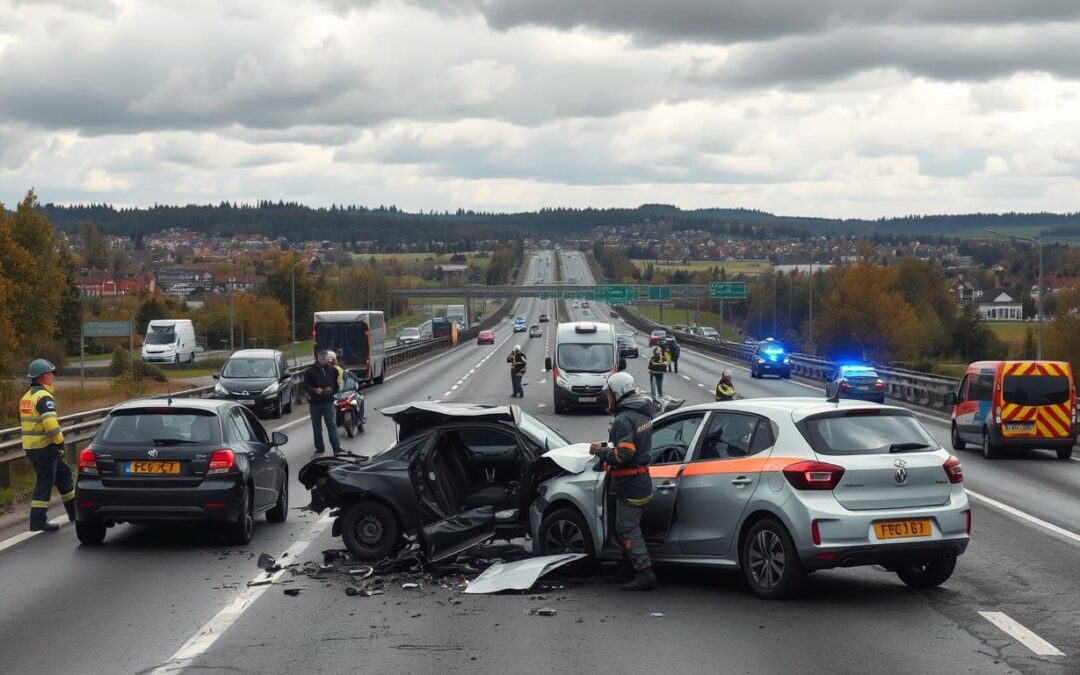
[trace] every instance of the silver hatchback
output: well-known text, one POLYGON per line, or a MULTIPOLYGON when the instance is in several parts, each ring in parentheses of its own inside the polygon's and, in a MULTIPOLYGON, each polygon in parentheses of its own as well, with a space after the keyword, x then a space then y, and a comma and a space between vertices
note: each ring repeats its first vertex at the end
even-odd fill
MULTIPOLYGON (((930 588, 946 582, 969 541, 971 515, 960 462, 943 448, 907 409, 850 401, 826 403, 819 399, 773 398, 704 404, 667 413, 653 421, 650 473, 654 497, 646 508, 641 527, 654 562, 738 568, 755 594, 768 598, 788 597, 801 587, 807 572, 818 569, 881 564, 912 588, 930 588)), ((545 454, 564 469, 564 473, 541 484, 530 514, 532 535, 540 553, 586 552, 593 560, 618 559, 621 553, 614 535, 614 499, 606 478, 593 459, 576 456, 587 446, 570 446, 545 454)))

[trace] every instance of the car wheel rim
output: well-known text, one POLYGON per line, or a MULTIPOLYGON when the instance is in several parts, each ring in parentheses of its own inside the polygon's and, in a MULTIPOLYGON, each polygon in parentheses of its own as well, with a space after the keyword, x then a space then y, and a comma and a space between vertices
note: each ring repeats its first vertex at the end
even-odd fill
POLYGON ((549 528, 545 538, 545 551, 549 554, 576 553, 586 553, 584 535, 575 523, 567 520, 561 520, 556 522, 549 528))
POLYGON ((366 546, 373 547, 378 546, 382 541, 385 535, 385 528, 380 518, 370 515, 361 519, 358 524, 357 529, 360 541, 366 546))
POLYGON ((770 589, 779 584, 784 574, 786 559, 784 548, 779 536, 771 530, 762 530, 755 535, 750 544, 748 559, 750 571, 755 582, 764 589, 770 589))

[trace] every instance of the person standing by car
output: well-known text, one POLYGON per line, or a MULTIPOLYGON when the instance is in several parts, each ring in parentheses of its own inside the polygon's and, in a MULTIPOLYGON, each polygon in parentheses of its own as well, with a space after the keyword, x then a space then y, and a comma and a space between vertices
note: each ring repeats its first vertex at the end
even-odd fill
POLYGON ((664 373, 668 370, 668 365, 661 350, 660 345, 653 348, 653 355, 648 364, 648 369, 650 376, 650 388, 651 392, 654 397, 659 397, 663 396, 663 383, 664 373))
POLYGON ((31 386, 20 400, 19 409, 22 445, 25 454, 35 468, 36 480, 32 496, 29 527, 30 531, 57 531, 59 526, 48 521, 47 513, 53 485, 58 489, 70 521, 75 519, 74 503, 75 491, 72 471, 63 458, 64 448, 64 437, 58 421, 55 400, 52 394, 55 366, 45 359, 35 359, 29 366, 27 375, 31 386))
POLYGON ((338 390, 336 369, 329 363, 327 350, 320 350, 317 355, 317 360, 304 372, 304 387, 308 397, 310 415, 313 429, 315 453, 320 455, 325 449, 322 436, 321 426, 324 422, 334 455, 342 453, 336 425, 336 410, 334 404, 334 395, 338 390))
POLYGON ((668 339, 667 344, 667 349, 669 356, 668 360, 670 361, 673 372, 678 373, 678 363, 681 351, 681 349, 674 337, 668 339))
POLYGON ((615 417, 609 432, 609 443, 591 443, 590 454, 599 455, 605 469, 611 476, 616 496, 615 530, 624 551, 620 571, 611 581, 624 582, 621 590, 634 591, 653 590, 656 586, 656 580, 641 529, 641 521, 645 506, 652 498, 652 485, 648 467, 651 449, 652 418, 657 412, 654 402, 639 393, 632 376, 624 372, 617 372, 609 377, 605 390, 607 395, 609 412, 615 417))
POLYGON ((515 345, 511 354, 507 357, 506 362, 511 364, 510 372, 513 391, 511 397, 523 397, 522 379, 526 371, 527 360, 521 349, 520 345, 515 345))
POLYGON ((733 372, 729 369, 725 369, 719 382, 717 383, 715 391, 715 401, 730 401, 735 399, 736 391, 733 385, 733 372))
POLYGON ((337 353, 330 349, 327 353, 328 364, 335 369, 336 373, 337 391, 341 391, 344 385, 344 369, 338 365, 337 353))

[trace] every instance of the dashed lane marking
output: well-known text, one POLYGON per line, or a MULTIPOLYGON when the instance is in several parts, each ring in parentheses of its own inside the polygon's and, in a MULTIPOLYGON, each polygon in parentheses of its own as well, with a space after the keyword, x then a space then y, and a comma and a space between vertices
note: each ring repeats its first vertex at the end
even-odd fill
POLYGON ((1050 643, 1003 612, 978 611, 981 616, 1022 644, 1037 655, 1042 656, 1064 656, 1065 654, 1050 643))
POLYGON ((688 376, 684 375, 679 375, 685 380, 689 381, 692 379, 688 376))
POLYGON ((704 388, 705 385, 702 383, 698 383, 697 386, 700 387, 704 388))

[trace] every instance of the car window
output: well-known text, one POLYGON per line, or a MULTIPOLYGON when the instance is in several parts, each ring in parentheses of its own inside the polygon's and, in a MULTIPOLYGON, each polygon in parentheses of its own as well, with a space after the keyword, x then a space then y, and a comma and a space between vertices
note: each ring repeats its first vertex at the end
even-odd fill
POLYGON ((254 439, 258 442, 264 443, 269 443, 269 439, 264 428, 251 411, 246 409, 241 409, 241 413, 253 434, 254 439))
POLYGON ((233 409, 228 416, 228 424, 233 440, 243 442, 255 442, 255 435, 242 414, 239 409, 233 409))
POLYGON ((994 380, 994 374, 978 374, 971 382, 968 400, 977 401, 989 401, 992 399, 994 380))
POLYGON ((444 434, 444 442, 452 445, 456 444, 470 452, 474 458, 479 459, 517 456, 518 450, 518 442, 514 435, 494 429, 486 428, 457 429, 444 434))
POLYGON ((286 358, 283 354, 279 356, 279 367, 280 374, 283 378, 288 374, 288 363, 286 358))
POLYGON ((1003 379, 1002 396, 1006 403, 1027 406, 1041 406, 1065 404, 1069 401, 1071 390, 1069 379, 1064 376, 1032 375, 1008 376, 1003 379))
POLYGON ((171 443, 182 444, 198 444, 215 443, 219 441, 219 427, 216 416, 210 411, 187 411, 173 410, 167 411, 125 410, 112 413, 102 425, 94 440, 99 443, 126 443, 143 444, 154 443, 160 445, 171 443))
POLYGON ((651 438, 651 453, 650 458, 652 464, 680 463, 686 460, 691 444, 704 417, 704 413, 684 415, 663 422, 653 427, 651 438))
POLYGON ((969 380, 969 375, 965 375, 961 381, 956 394, 958 402, 962 402, 966 400, 966 398, 969 380))
POLYGON ((273 359, 258 357, 234 357, 227 361, 221 373, 222 377, 242 379, 247 378, 255 379, 264 378, 273 378, 277 376, 275 372, 275 363, 273 359))
POLYGON ((939 445, 920 423, 909 413, 905 411, 859 409, 847 412, 829 413, 808 418, 798 424, 800 431, 816 453, 826 455, 888 454, 895 445, 908 446, 905 451, 925 450, 930 451, 938 449, 939 445))
POLYGON ((699 449, 694 461, 703 461, 741 457, 746 457, 771 447, 772 443, 771 432, 768 424, 760 424, 763 430, 758 435, 759 418, 753 415, 723 412, 714 412, 711 416, 699 449))

